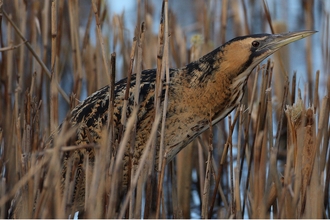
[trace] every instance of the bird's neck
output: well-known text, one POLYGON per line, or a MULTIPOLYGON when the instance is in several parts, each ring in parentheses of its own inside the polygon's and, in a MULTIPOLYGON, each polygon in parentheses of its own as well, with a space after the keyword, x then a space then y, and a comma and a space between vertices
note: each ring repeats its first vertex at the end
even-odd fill
MULTIPOLYGON (((186 84, 184 85, 183 98, 187 105, 195 108, 195 113, 200 115, 205 118, 206 115, 214 120, 219 120, 219 117, 224 117, 229 113, 222 110, 225 109, 230 109, 230 111, 237 105, 244 94, 234 92, 236 86, 243 87, 251 70, 242 70, 240 66, 228 61, 226 58, 226 52, 220 47, 202 57, 198 60, 189 64, 182 69, 182 74, 185 78, 186 84)), ((237 90, 241 92, 241 89, 237 90)))

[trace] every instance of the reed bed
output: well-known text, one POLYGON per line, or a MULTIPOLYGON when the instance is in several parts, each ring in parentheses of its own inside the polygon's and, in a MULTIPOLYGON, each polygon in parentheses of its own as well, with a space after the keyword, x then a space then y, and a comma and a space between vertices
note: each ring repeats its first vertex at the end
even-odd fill
MULTIPOLYGON (((132 11, 124 11, 120 14, 112 13, 114 1, 82 0, 24 1, 20 0, 0 1, 0 214, 0 218, 74 218, 77 205, 68 199, 73 192, 73 180, 67 171, 64 192, 60 189, 63 153, 79 148, 95 148, 95 159, 92 167, 87 158, 82 167, 86 174, 86 194, 83 212, 78 217, 91 218, 330 218, 329 190, 330 172, 329 136, 330 46, 329 39, 330 11, 325 10, 326 1, 295 1, 304 12, 297 15, 300 20, 295 29, 315 29, 319 31, 315 38, 307 38, 295 46, 303 48, 300 63, 291 62, 295 52, 285 48, 257 67, 251 74, 241 105, 225 119, 205 132, 184 149, 168 165, 163 162, 166 155, 162 138, 158 144, 155 137, 157 132, 163 133, 167 101, 162 104, 156 99, 156 115, 152 131, 136 171, 130 170, 130 187, 125 197, 119 199, 116 194, 120 188, 121 165, 126 143, 134 143, 136 118, 138 102, 131 117, 121 119, 126 128, 120 140, 113 140, 113 102, 109 103, 109 122, 103 132, 108 138, 98 145, 78 146, 66 146, 67 141, 74 132, 67 124, 69 113, 80 101, 101 87, 137 73, 137 79, 142 69, 157 68, 157 92, 163 83, 169 88, 168 68, 184 66, 235 36, 261 32, 278 32, 292 31, 284 21, 279 19, 271 1, 168 1, 136 1, 132 11), (62 122, 62 131, 54 135, 54 145, 50 149, 46 144, 49 137, 62 122), (155 166, 155 147, 160 147, 161 157, 155 166), (193 23, 179 25, 184 16, 190 16, 193 23), (303 64, 306 69, 295 72, 296 66, 303 64), (158 24, 158 32, 153 29, 158 24)), ((280 1, 280 7, 284 10, 290 8, 288 1, 280 1)), ((73 169, 74 163, 69 161, 68 170, 73 169)), ((289 16, 294 12, 286 10, 289 16)), ((138 98, 139 90, 134 91, 138 98)), ((113 89, 108 92, 113 96, 113 89)))

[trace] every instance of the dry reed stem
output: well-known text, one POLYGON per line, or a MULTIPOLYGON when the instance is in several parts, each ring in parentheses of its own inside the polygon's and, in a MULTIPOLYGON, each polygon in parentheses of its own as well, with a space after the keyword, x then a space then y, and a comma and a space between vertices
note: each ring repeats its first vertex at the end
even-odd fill
POLYGON ((164 0, 164 14, 165 20, 164 29, 165 27, 164 34, 164 42, 162 66, 161 77, 161 81, 163 82, 166 78, 165 89, 165 93, 163 105, 162 115, 161 132, 159 157, 160 161, 159 163, 162 163, 163 158, 163 152, 167 153, 166 152, 165 145, 165 139, 164 141, 165 135, 165 130, 166 118, 168 102, 168 93, 170 83, 169 68, 169 50, 168 52, 169 46, 169 41, 168 36, 169 38, 168 23, 168 0, 164 0))
MULTIPOLYGON (((78 91, 77 86, 81 86, 83 93, 85 85, 77 81, 77 66, 72 65, 79 55, 70 55, 68 51, 81 45, 81 65, 86 74, 81 76, 87 87, 87 94, 90 94, 101 86, 104 75, 104 63, 98 38, 96 46, 93 45, 90 32, 93 28, 92 16, 93 6, 84 11, 84 3, 59 1, 56 18, 49 17, 52 2, 37 2, 19 5, 19 1, 14 1, 11 9, 6 2, 5 9, 24 37, 23 41, 14 30, 5 16, 0 14, 0 48, 1 89, 0 96, 0 108, 4 110, 0 117, 0 160, 1 170, 6 169, 7 174, 1 172, 1 200, 27 175, 31 176, 20 187, 21 197, 14 193, 14 200, 22 205, 21 211, 15 216, 32 217, 61 217, 65 210, 77 204, 70 204, 75 183, 69 178, 70 170, 76 171, 71 161, 68 162, 68 170, 64 188, 63 197, 59 200, 48 200, 49 195, 60 196, 57 187, 39 195, 39 178, 45 178, 43 168, 31 175, 32 169, 36 168, 37 156, 56 155, 54 150, 41 151, 50 129, 66 110, 59 99, 59 111, 49 114, 51 95, 48 90, 49 82, 42 74, 42 70, 32 56, 36 56, 56 72, 58 82, 63 82, 67 77, 74 78, 74 91, 78 91), (26 44, 24 39, 28 39, 33 48, 34 53, 19 45, 26 44), (78 37, 78 24, 80 29, 85 28, 82 43, 78 37), (53 29, 57 25, 56 52, 54 48, 53 29), (78 11, 90 14, 84 21, 78 11), (40 207, 33 213, 33 199, 40 207), (72 19, 70 26, 64 21, 72 19), (52 55, 48 61, 47 53, 52 55), (22 154, 30 154, 29 158, 22 154), (67 43, 72 45, 66 48, 67 43), (58 23, 54 25, 55 18, 58 23)), ((285 105, 295 103, 296 90, 304 84, 299 72, 293 76, 290 91, 288 77, 284 76, 283 86, 275 79, 271 89, 276 93, 277 99, 265 93, 265 89, 270 88, 271 75, 263 74, 262 79, 255 79, 255 83, 248 82, 248 88, 243 103, 249 107, 246 116, 240 112, 239 121, 230 125, 234 130, 227 129, 225 120, 216 127, 220 129, 214 139, 215 149, 208 161, 214 168, 216 174, 215 181, 209 184, 215 198, 204 196, 210 203, 214 201, 213 211, 208 213, 210 217, 236 217, 240 216, 238 199, 243 199, 242 217, 254 217, 257 212, 259 217, 288 218, 297 218, 298 214, 295 210, 300 206, 302 181, 307 181, 305 211, 302 217, 328 217, 329 209, 328 199, 330 176, 328 147, 329 143, 329 111, 328 96, 322 97, 323 82, 330 82, 327 76, 329 51, 329 14, 325 9, 321 33, 322 65, 314 80, 312 71, 308 72, 312 77, 304 90, 303 105, 313 103, 315 123, 318 127, 314 129, 315 135, 307 137, 315 144, 316 150, 313 166, 309 165, 307 175, 301 176, 303 149, 299 148, 304 141, 305 126, 294 125, 289 116, 283 117, 285 105), (230 163, 227 153, 229 146, 233 147, 232 160, 235 164, 230 163), (267 170, 264 182, 253 179, 267 170), (254 161, 258 144, 262 149, 258 156, 259 161, 254 161), (272 129, 276 129, 276 140, 272 139, 272 129), (230 186, 229 175, 234 176, 234 182, 230 186), (222 144, 231 137, 230 146, 222 144), (228 201, 235 202, 235 207, 228 205, 228 201), (260 186, 259 190, 253 185, 257 181, 260 186), (239 177, 237 162, 241 165, 239 177), (277 117, 270 118, 275 110, 277 117), (263 193, 258 202, 257 198, 259 193, 263 193), (264 167, 265 159, 270 160, 264 167), (270 105, 270 100, 274 101, 274 105, 270 105), (245 196, 238 198, 238 194, 245 196)), ((204 16, 192 15, 197 22, 189 26, 182 25, 179 15, 169 12, 169 30, 171 34, 169 45, 173 51, 169 55, 169 60, 179 67, 187 63, 187 58, 185 38, 193 34, 203 33, 205 41, 201 45, 201 51, 205 51, 209 40, 218 46, 225 38, 241 31, 237 27, 246 27, 244 32, 249 33, 249 25, 256 24, 258 13, 265 11, 260 4, 230 3, 223 0, 222 8, 217 10, 219 3, 212 7, 203 3, 191 3, 204 11, 204 16), (236 24, 230 29, 226 28, 227 24, 236 24), (238 13, 242 8, 244 16, 238 13), (256 15, 246 19, 251 14, 256 15)), ((175 172, 181 165, 187 171, 184 181, 190 185, 194 196, 190 199, 186 198, 183 202, 192 205, 188 210, 189 217, 199 215, 200 208, 195 201, 202 198, 203 187, 207 187, 205 177, 208 134, 205 134, 196 145, 197 149, 191 157, 191 161, 199 160, 200 164, 190 171, 181 163, 172 164, 169 169, 165 170, 160 184, 164 187, 158 205, 161 210, 161 217, 180 216, 180 199, 181 190, 175 191, 175 172)), ((113 172, 117 161, 111 156, 104 161, 95 162, 94 169, 109 165, 109 178, 99 175, 97 183, 99 187, 93 196, 93 176, 86 175, 86 189, 85 208, 90 210, 88 216, 103 216, 102 211, 106 217, 118 217, 114 206, 120 207, 119 200, 111 200, 118 187, 113 188, 112 180, 118 175, 113 172), (94 204, 90 207, 89 197, 93 197, 94 204), (104 192, 109 192, 109 197, 105 196, 104 192)), ((127 32, 127 12, 117 15, 110 15, 104 3, 99 3, 98 7, 100 23, 108 24, 114 31, 104 38, 114 39, 113 46, 123 67, 119 65, 118 73, 128 73, 130 56, 125 39, 127 32)), ((159 72, 165 58, 154 56, 156 46, 155 35, 148 29, 145 36, 149 44, 143 48, 144 60, 144 67, 151 68, 159 61, 159 72)), ((153 200, 152 193, 156 181, 153 169, 149 168, 147 177, 141 176, 138 181, 146 186, 144 218, 152 217, 153 200)), ((155 15, 153 5, 139 2, 135 26, 144 19, 148 28, 152 26, 155 15)), ((307 28, 313 23, 317 27, 317 20, 311 23, 317 2, 309 3, 304 6, 307 28)), ((102 145, 62 146, 57 152, 65 152, 92 146, 99 153, 102 145)), ((4 202, 0 209, 0 216, 6 218, 10 202, 4 202)), ((306 62, 314 62, 315 51, 306 50, 306 62)), ((288 75, 288 67, 283 65, 283 61, 274 61, 281 66, 281 73, 288 75)), ((93 169, 86 158, 83 167, 87 174, 93 169)), ((154 144, 147 162, 153 161, 157 144, 154 144)), ((272 23, 266 19, 259 21, 262 30, 272 23)), ((268 11, 266 16, 272 17, 274 25, 278 22, 273 11, 268 11)), ((137 217, 142 209, 135 199, 135 209, 137 217)), ((70 106, 75 106, 76 101, 72 95, 70 106)), ((165 33, 164 23, 160 30, 160 35, 165 33)), ((159 51, 164 49, 164 41, 158 47, 159 51)), ((48 170, 58 175, 55 167, 48 170)), ((128 140, 132 140, 135 135, 128 134, 128 140)), ((250 31, 260 31, 256 25, 250 31)), ((60 86, 55 85, 54 95, 60 86)), ((125 130, 126 118, 121 129, 125 130)), ((159 102, 158 113, 162 110, 159 102)), ((290 6, 284 2, 283 8, 290 6)), ((119 139, 126 135, 122 132, 119 139)), ((178 170, 178 187, 180 183, 178 170)), ((96 160, 102 159, 97 155, 96 160)), ((158 166, 162 169, 162 163, 158 166)))
MULTIPOLYGON (((313 81, 312 55, 312 38, 308 38, 305 42, 306 44, 305 49, 306 47, 306 70, 307 78, 308 90, 309 100, 308 98, 309 103, 312 103, 312 100, 314 96, 313 93, 313 81)), ((304 9, 305 13, 305 23, 306 29, 311 29, 313 28, 313 24, 314 22, 312 9, 313 7, 313 2, 309 1, 303 4, 304 9)))
POLYGON ((18 192, 29 180, 32 176, 33 176, 38 172, 40 172, 40 169, 48 162, 45 158, 45 160, 42 160, 39 164, 32 166, 26 174, 15 184, 11 190, 2 197, 1 197, 0 201, 0 205, 1 207, 18 192))
POLYGON ((284 117, 285 113, 283 110, 285 107, 285 101, 283 100, 288 99, 285 97, 288 97, 289 86, 289 82, 287 80, 287 84, 284 87, 283 95, 282 97, 282 101, 280 107, 281 110, 278 119, 279 120, 277 128, 275 144, 275 147, 277 150, 278 151, 280 147, 281 137, 281 133, 283 128, 283 124, 286 122, 284 117))
POLYGON ((166 164, 166 160, 165 160, 167 155, 165 151, 164 158, 164 160, 163 160, 160 173, 158 177, 159 178, 157 188, 157 201, 156 214, 155 218, 157 219, 160 218, 160 208, 162 208, 162 216, 165 216, 165 208, 164 195, 162 190, 164 179, 165 168, 166 164))
MULTIPOLYGON (((51 71, 50 94, 50 130, 53 131, 58 127, 58 97, 57 93, 56 86, 58 83, 58 68, 56 68, 56 59, 57 51, 56 47, 57 33, 57 12, 56 14, 57 8, 57 2, 56 0, 51 2, 51 32, 52 36, 51 43, 52 48, 51 59, 51 71)), ((47 3, 45 6, 46 7, 47 3)))
MULTIPOLYGON (((263 213, 260 212, 264 203, 263 202, 262 195, 264 194, 266 178, 266 149, 267 135, 266 118, 269 113, 267 113, 267 93, 265 92, 260 94, 257 125, 256 130, 257 128, 254 146, 252 160, 253 158, 254 166, 252 171, 253 177, 253 182, 251 182, 253 189, 252 194, 256 196, 253 199, 254 204, 252 209, 254 210, 253 217, 262 217, 263 213)), ((271 66, 268 60, 266 68, 264 71, 265 75, 263 75, 262 81, 262 85, 261 87, 262 91, 266 91, 269 87, 269 75, 271 75, 271 66)))
POLYGON ((200 137, 199 136, 197 141, 198 151, 198 168, 199 176, 198 174, 199 182, 199 189, 200 195, 202 191, 203 192, 204 185, 205 173, 205 167, 206 169, 205 163, 206 165, 205 161, 206 161, 203 153, 203 149, 202 142, 200 137))
MULTIPOLYGON (((110 156, 104 159, 106 159, 106 174, 107 174, 105 178, 107 182, 111 180, 110 176, 111 168, 112 168, 111 163, 114 160, 111 160, 113 154, 117 146, 117 141, 115 138, 115 131, 114 114, 115 110, 114 105, 114 96, 115 98, 114 91, 115 87, 116 69, 116 54, 114 51, 111 55, 111 61, 110 59, 111 69, 111 74, 109 77, 110 80, 109 85, 109 98, 108 123, 107 127, 108 135, 109 139, 108 137, 106 144, 107 148, 106 155, 110 156)), ((111 193, 110 184, 106 184, 105 192, 107 196, 111 193)), ((106 205, 109 205, 109 202, 107 202, 106 205)))
POLYGON ((226 34, 227 25, 228 11, 228 0, 223 0, 222 2, 222 6, 221 8, 222 10, 220 24, 221 22, 220 39, 221 39, 220 43, 223 44, 226 42, 226 36, 225 38, 226 34))
POLYGON ((202 198, 202 209, 201 218, 206 219, 208 216, 209 198, 209 194, 211 177, 211 173, 212 165, 211 160, 212 150, 212 146, 209 146, 208 156, 207 159, 206 163, 207 163, 205 174, 204 184, 202 198))
MULTIPOLYGON (((208 147, 204 146, 204 142, 202 138, 198 138, 197 144, 196 141, 194 141, 183 149, 177 156, 177 160, 179 165, 177 167, 178 171, 179 183, 178 189, 179 197, 179 208, 182 208, 184 218, 190 218, 190 214, 188 208, 190 207, 190 203, 184 201, 190 201, 191 175, 192 166, 194 162, 194 158, 192 157, 192 153, 194 145, 197 145, 199 153, 198 154, 199 166, 200 192, 203 192, 205 175, 204 172, 206 166, 204 166, 205 162, 205 159, 203 155, 203 147, 208 153, 208 147), (184 176, 187 178, 183 179, 183 177, 184 176)), ((190 40, 191 45, 189 57, 190 61, 198 60, 202 53, 203 47, 205 50, 205 44, 207 44, 206 40, 200 35, 193 35, 190 40)), ((205 22, 205 20, 202 21, 205 22)))
MULTIPOLYGON (((165 0, 162 3, 162 8, 159 29, 158 36, 158 40, 157 63, 156 77, 155 96, 154 98, 155 102, 155 118, 162 113, 161 112, 161 101, 160 99, 163 85, 163 81, 162 81, 165 71, 163 71, 163 66, 164 46, 165 42, 164 44, 165 39, 164 35, 165 29, 165 21, 164 23, 165 17, 165 0)), ((161 203, 162 189, 161 191, 162 185, 162 179, 164 174, 164 170, 161 168, 166 166, 164 165, 163 167, 163 153, 163 149, 159 147, 158 159, 159 157, 158 166, 158 179, 156 196, 157 200, 156 207, 156 218, 159 218, 160 209, 161 203)), ((158 144, 154 139, 153 146, 153 147, 156 153, 156 148, 158 144)))
MULTIPOLYGON (((157 64, 157 71, 155 91, 155 117, 159 114, 160 110, 160 97, 162 89, 162 71, 164 44, 164 25, 165 25, 164 21, 165 17, 164 12, 164 6, 165 2, 163 1, 159 28, 158 35, 158 39, 157 64)), ((162 163, 159 160, 158 171, 159 169, 160 172, 162 163)), ((154 143, 154 148, 156 147, 156 143, 154 143)))
MULTIPOLYGON (((133 68, 134 60, 134 56, 137 42, 137 38, 135 37, 134 36, 133 41, 130 56, 130 63, 127 76, 127 82, 125 94, 123 105, 123 107, 121 117, 121 122, 122 126, 126 126, 126 115, 128 102, 130 85, 131 81, 131 77, 133 68)), ((121 128, 119 132, 120 134, 119 136, 121 137, 121 128)))
MULTIPOLYGON (((115 52, 111 54, 111 61, 110 59, 111 66, 111 70, 109 78, 110 79, 109 84, 109 101, 108 120, 107 129, 109 133, 108 146, 113 146, 114 142, 115 144, 114 133, 115 126, 114 121, 114 96, 115 98, 114 91, 115 86, 116 66, 116 54, 115 52)), ((110 151, 106 153, 109 155, 112 155, 112 148, 114 147, 110 147, 109 150, 110 151)))
POLYGON ((241 170, 240 161, 242 160, 241 153, 241 141, 243 125, 243 119, 244 105, 240 105, 238 108, 239 116, 239 123, 238 134, 237 153, 237 161, 236 165, 234 169, 234 181, 235 181, 234 185, 235 189, 234 193, 235 207, 236 211, 235 216, 238 218, 242 218, 241 202, 240 189, 240 176, 241 170))
POLYGON ((321 160, 320 161, 320 169, 323 170, 326 168, 326 155, 327 155, 329 139, 327 137, 327 130, 329 123, 329 121, 325 119, 329 118, 329 104, 328 97, 324 97, 322 100, 320 109, 319 114, 317 139, 316 141, 316 145, 320 150, 319 152, 321 160), (323 144, 321 147, 322 140, 323 138, 323 144))
POLYGON ((136 185, 140 174, 143 168, 147 158, 150 152, 153 140, 156 136, 158 127, 160 122, 160 116, 159 114, 157 118, 156 118, 154 123, 152 127, 150 135, 146 144, 146 148, 144 150, 140 160, 140 164, 138 166, 133 179, 131 182, 131 185, 128 191, 124 202, 119 215, 119 218, 123 218, 125 211, 125 210, 127 206, 131 195, 136 185))
MULTIPOLYGON (((234 179, 233 170, 233 151, 232 134, 234 133, 230 133, 228 137, 228 143, 227 141, 229 148, 229 178, 230 178, 229 182, 230 192, 231 198, 234 198, 234 188, 233 177, 234 179)), ((231 199, 230 210, 229 212, 231 216, 235 216, 235 209, 236 211, 235 203, 234 199, 231 199)), ((233 124, 231 120, 231 117, 229 117, 228 121, 230 126, 233 126, 233 124)))
MULTIPOLYGON (((134 107, 139 108, 140 87, 140 83, 142 71, 143 58, 142 54, 142 50, 144 42, 145 28, 145 24, 146 23, 142 22, 140 28, 140 30, 137 48, 138 49, 137 54, 136 82, 134 96, 134 107)), ((142 175, 138 182, 137 189, 137 195, 134 202, 134 191, 132 196, 131 197, 129 213, 129 218, 140 218, 141 216, 141 209, 138 207, 142 207, 142 195, 144 179, 143 180, 142 175), (135 209, 133 208, 136 207, 135 209)), ((135 142, 136 134, 137 120, 135 121, 135 125, 133 128, 130 145, 131 145, 131 150, 130 155, 134 155, 135 142)), ((134 168, 131 172, 131 179, 132 181, 135 174, 134 170, 134 168)))
POLYGON ((319 92, 318 94, 319 87, 319 83, 320 71, 318 70, 316 71, 315 82, 313 94, 312 101, 313 99, 313 105, 314 109, 313 109, 315 113, 316 113, 316 112, 319 108, 320 107, 319 104, 319 92))
MULTIPOLYGON (((101 144, 101 148, 95 151, 95 163, 93 167, 88 169, 93 169, 91 177, 91 181, 89 186, 85 186, 90 189, 88 200, 88 205, 86 208, 87 215, 86 213, 87 218, 102 218, 104 211, 104 202, 103 200, 105 191, 105 177, 104 173, 106 170, 106 159, 108 158, 107 154, 110 146, 107 139, 103 139, 101 144)), ((102 132, 105 137, 108 133, 107 129, 103 129, 102 132)), ((86 176, 89 175, 86 171, 86 176)), ((88 163, 84 163, 87 165, 88 167, 88 163)), ((88 184, 88 181, 85 182, 88 184)))
POLYGON ((177 159, 177 167, 178 190, 177 188, 178 194, 178 205, 181 210, 182 208, 182 218, 190 218, 190 213, 191 207, 190 202, 186 202, 191 200, 191 192, 192 188, 191 183, 192 181, 191 174, 193 170, 193 166, 194 162, 193 153, 194 148, 196 148, 196 144, 191 142, 188 146, 181 151, 182 153, 178 154, 177 159))
MULTIPOLYGON (((168 162, 166 157, 167 151, 165 144, 165 130, 167 110, 168 109, 169 95, 170 78, 169 71, 169 27, 168 4, 168 0, 164 0, 164 20, 165 18, 164 27, 164 36, 163 55, 161 75, 161 83, 166 79, 165 86, 165 91, 164 100, 162 104, 163 105, 162 114, 162 118, 160 134, 159 152, 158 156, 159 160, 159 164, 164 164, 163 159, 166 164, 168 162)), ((176 218, 178 217, 177 196, 176 190, 174 190, 172 196, 173 209, 174 215, 173 217, 176 218)), ((163 194, 163 184, 159 185, 158 196, 163 194)), ((174 177, 175 181, 171 186, 177 187, 176 176, 174 177)), ((162 169, 161 172, 164 172, 165 166, 162 165, 162 169)), ((156 210, 156 215, 158 219, 158 214, 156 210)), ((163 212, 163 216, 166 214, 163 212)), ((173 163, 172 161, 172 166, 174 166, 173 163)))
MULTIPOLYGON (((79 25, 78 16, 78 1, 73 0, 68 2, 69 17, 71 42, 72 49, 73 65, 73 72, 74 80, 73 93, 78 95, 79 98, 81 92, 82 74, 82 60, 80 47, 79 42, 79 34, 78 29, 79 25)), ((109 71, 105 72, 109 74, 109 71)))
MULTIPOLYGON (((154 139, 153 143, 152 141, 152 146, 148 156, 148 164, 149 166, 147 170, 147 176, 145 190, 146 194, 145 195, 144 218, 147 218, 153 215, 151 214, 152 208, 156 207, 155 206, 154 199, 157 195, 156 196, 155 190, 157 186, 156 184, 157 180, 155 173, 155 166, 156 160, 155 162, 156 150, 156 139, 154 139)), ((157 108, 156 96, 157 98, 157 93, 155 92, 155 106, 153 107, 157 110, 159 106, 157 108)), ((155 90, 156 92, 159 85, 156 81, 156 83, 155 90)), ((156 112, 154 116, 157 116, 156 112)), ((143 50, 146 51, 148 50, 143 50)))
POLYGON ((5 47, 0 48, 0 52, 3 52, 11 50, 15 50, 25 44, 24 43, 23 41, 22 43, 20 43, 16 45, 12 45, 5 47))
MULTIPOLYGON (((25 44, 26 45, 28 49, 40 65, 48 77, 51 78, 51 74, 50 72, 44 63, 40 58, 32 47, 31 45, 25 38, 21 32, 12 20, 4 10, 5 9, 2 9, 2 13, 10 23, 16 32, 25 44)), ((65 92, 64 91, 60 86, 59 84, 56 84, 56 86, 58 90, 63 97, 67 103, 69 103, 69 99, 65 92)), ((10 32, 9 30, 8 34, 10 32)))
POLYGON ((251 34, 250 29, 248 24, 249 18, 248 19, 247 9, 245 1, 242 1, 242 5, 244 14, 244 20, 243 18, 244 26, 245 30, 244 31, 245 34, 249 35, 251 34))
POLYGON ((90 38, 90 30, 92 22, 93 14, 93 8, 91 7, 89 11, 88 20, 86 26, 85 32, 82 43, 82 50, 84 53, 84 51, 88 45, 90 38))
MULTIPOLYGON (((222 174, 223 167, 225 163, 228 151, 228 149, 231 144, 232 140, 232 136, 234 129, 234 125, 235 125, 239 115, 239 111, 236 111, 234 118, 233 123, 231 123, 231 118, 230 114, 228 117, 229 121, 229 131, 227 139, 224 148, 225 146, 224 152, 223 150, 222 154, 218 171, 215 188, 213 192, 213 196, 208 215, 208 218, 211 218, 213 210, 214 204, 216 197, 216 193, 217 193, 220 181, 220 178, 222 174)), ((224 202, 226 207, 229 207, 228 203, 225 198, 222 194, 222 189, 220 186, 219 190, 221 197, 224 202)))
MULTIPOLYGON (((126 149, 126 147, 130 138, 130 133, 135 123, 137 112, 138 114, 138 109, 134 108, 132 113, 127 122, 127 126, 118 148, 117 154, 114 162, 114 166, 112 170, 109 171, 112 173, 111 182, 111 192, 109 201, 111 202, 109 205, 109 210, 110 216, 115 216, 115 207, 117 203, 117 198, 116 200, 117 193, 116 189, 118 189, 119 185, 118 181, 120 178, 120 168, 123 161, 123 157, 126 149)), ((124 208, 121 209, 124 210, 124 208)))
POLYGON ((97 10, 97 5, 98 1, 96 0, 91 0, 92 5, 95 17, 97 32, 98 39, 101 46, 102 56, 103 63, 105 72, 106 73, 105 76, 109 76, 110 75, 109 66, 108 60, 106 54, 104 41, 102 35, 101 26, 98 9, 97 10))
POLYGON ((213 173, 214 175, 214 169, 212 165, 213 163, 215 167, 215 163, 212 156, 213 152, 213 147, 212 142, 213 138, 212 125, 212 121, 213 120, 209 119, 209 131, 208 144, 203 144, 203 142, 204 142, 202 138, 199 138, 200 141, 205 150, 206 148, 208 153, 206 164, 205 176, 203 180, 202 203, 202 209, 201 214, 202 218, 208 218, 209 197, 210 193, 211 181, 211 177, 213 173))
MULTIPOLYGON (((244 132, 244 137, 245 141, 243 145, 243 150, 242 154, 243 156, 241 162, 240 170, 240 174, 239 178, 241 182, 242 177, 242 173, 245 153, 247 148, 248 138, 249 138, 248 133, 249 129, 248 128, 250 124, 251 120, 251 116, 253 109, 253 105, 255 97, 257 85, 259 73, 260 71, 260 65, 258 65, 255 70, 254 80, 251 97, 250 103, 248 106, 248 117, 246 121, 246 125, 247 127, 244 132)), ((246 196, 244 196, 243 203, 243 215, 244 213, 244 208, 245 200, 246 196)))
POLYGON ((263 8, 265 12, 265 16, 270 27, 271 33, 274 34, 275 34, 275 32, 273 26, 271 17, 268 6, 267 2, 264 0, 263 1, 263 8))

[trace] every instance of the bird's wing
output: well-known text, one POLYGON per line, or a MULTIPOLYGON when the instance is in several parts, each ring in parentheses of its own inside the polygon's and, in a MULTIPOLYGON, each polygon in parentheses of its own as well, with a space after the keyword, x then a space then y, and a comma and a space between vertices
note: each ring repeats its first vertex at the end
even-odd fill
MULTIPOLYGON (((99 138, 97 132, 93 133, 96 128, 100 129, 100 125, 105 125, 108 119, 109 95, 109 86, 105 86, 88 97, 81 103, 74 108, 71 113, 71 122, 73 126, 75 125, 82 126, 88 129, 92 136, 95 135, 99 138)), ((152 115, 154 110, 154 100, 156 80, 156 69, 148 69, 141 72, 140 87, 140 92, 139 97, 140 107, 138 115, 138 129, 145 129, 139 125, 139 123, 152 115)), ((114 102, 114 121, 116 127, 120 126, 120 122, 126 89, 127 83, 127 77, 115 83, 114 94, 115 99, 114 102)), ((134 103, 134 94, 136 86, 136 74, 132 74, 126 114, 127 119, 133 111, 134 103)), ((165 86, 163 86, 163 90, 160 98, 163 103, 165 91, 165 86)), ((170 78, 178 71, 174 69, 170 69, 170 78)), ((83 138, 78 135, 78 139, 83 138)))

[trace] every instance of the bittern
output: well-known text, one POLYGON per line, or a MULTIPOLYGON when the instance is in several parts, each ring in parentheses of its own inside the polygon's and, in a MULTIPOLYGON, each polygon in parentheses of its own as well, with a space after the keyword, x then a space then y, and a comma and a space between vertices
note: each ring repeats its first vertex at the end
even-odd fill
MULTIPOLYGON (((167 162, 172 160, 178 152, 210 126, 210 118, 213 125, 225 117, 239 105, 244 93, 244 87, 252 70, 266 58, 285 45, 314 34, 316 31, 300 31, 291 33, 277 34, 258 34, 238 37, 231 40, 195 61, 179 69, 170 69, 170 81, 168 97, 168 105, 165 128, 165 149, 167 153, 167 162)), ((102 137, 102 126, 107 124, 108 119, 109 95, 109 86, 105 86, 91 95, 79 105, 75 107, 71 113, 71 124, 76 130, 75 144, 101 143, 102 137)), ((156 69, 143 70, 141 74, 139 99, 140 104, 137 116, 136 136, 133 160, 134 165, 138 164, 150 133, 155 116, 154 102, 156 81, 156 69)), ((127 83, 127 77, 117 82, 114 87, 114 106, 115 140, 119 134, 118 129, 121 125, 121 115, 127 83)), ((136 84, 136 77, 133 73, 130 83, 129 103, 127 107, 127 118, 132 114, 134 106, 134 88, 136 84)), ((127 185, 128 169, 128 160, 125 156, 123 163, 124 168, 123 177, 123 185, 127 185)), ((85 154, 77 149, 74 154, 79 163, 83 163, 85 154)), ((164 102, 165 86, 164 84, 161 101, 164 102)), ((93 158, 93 151, 89 154, 93 158)), ((79 185, 86 183, 75 183, 79 185)), ((76 195, 81 193, 75 192, 76 195)), ((69 156, 64 158, 67 160, 69 156)))

